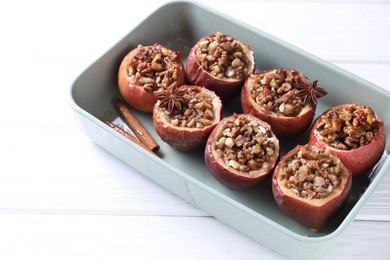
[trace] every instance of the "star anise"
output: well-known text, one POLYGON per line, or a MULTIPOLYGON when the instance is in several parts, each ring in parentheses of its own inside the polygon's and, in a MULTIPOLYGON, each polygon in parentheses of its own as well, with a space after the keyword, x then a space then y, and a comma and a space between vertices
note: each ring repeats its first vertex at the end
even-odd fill
POLYGON ((317 104, 317 99, 322 97, 326 95, 328 93, 322 88, 318 87, 318 81, 316 80, 311 84, 297 84, 296 87, 298 90, 297 96, 303 98, 303 104, 310 102, 317 104))
POLYGON ((165 108, 170 112, 171 112, 176 109, 177 110, 182 110, 183 108, 188 106, 187 100, 184 97, 185 91, 182 89, 178 89, 175 84, 172 84, 172 85, 165 89, 159 89, 161 90, 155 92, 155 94, 160 101, 161 99, 160 106, 165 108))

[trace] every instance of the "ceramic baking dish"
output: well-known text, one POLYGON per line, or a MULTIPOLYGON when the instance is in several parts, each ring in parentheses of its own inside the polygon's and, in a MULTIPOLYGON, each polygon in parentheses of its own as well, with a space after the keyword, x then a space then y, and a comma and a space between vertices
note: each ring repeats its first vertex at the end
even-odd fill
MULTIPOLYGON (((119 116, 112 102, 114 98, 120 97, 117 86, 117 70, 124 55, 139 44, 150 45, 158 42, 174 50, 181 50, 187 56, 191 47, 203 36, 219 31, 229 34, 250 45, 255 54, 257 71, 279 67, 296 69, 302 71, 311 79, 317 79, 330 94, 320 100, 316 116, 328 108, 337 104, 354 102, 367 104, 379 113, 384 120, 388 137, 390 128, 389 92, 308 53, 257 29, 218 12, 190 2, 173 2, 163 6, 148 17, 88 68, 74 81, 70 93, 70 103, 74 110, 78 126, 95 142, 127 164, 157 183, 234 228, 291 259, 307 259, 320 258, 325 255, 336 239, 351 222, 390 168, 390 162, 385 153, 378 167, 364 175, 354 178, 352 192, 347 206, 334 217, 325 228, 318 232, 314 232, 305 226, 301 225, 282 214, 273 199, 270 179, 255 189, 247 191, 238 191, 227 188, 214 179, 204 165, 203 152, 189 153, 178 152, 160 140, 153 128, 151 114, 134 112, 159 142, 161 149, 160 157, 154 156, 140 148, 102 122, 102 118, 118 122, 119 116), (344 93, 354 93, 349 96, 344 93), (155 26, 161 24, 165 26, 155 26)), ((281 153, 282 155, 299 143, 303 144, 307 142, 307 133, 298 138, 282 142, 281 153)), ((241 111, 239 99, 225 107, 224 116, 241 111)), ((386 151, 390 151, 390 145, 387 141, 386 151)))

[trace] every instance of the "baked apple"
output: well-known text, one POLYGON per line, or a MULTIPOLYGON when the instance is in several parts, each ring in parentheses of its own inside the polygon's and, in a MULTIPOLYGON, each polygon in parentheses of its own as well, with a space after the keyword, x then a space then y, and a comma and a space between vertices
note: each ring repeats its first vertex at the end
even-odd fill
POLYGON ((229 35, 218 33, 202 37, 192 48, 188 57, 186 65, 186 76, 187 84, 191 84, 203 86, 215 92, 222 100, 225 103, 229 102, 238 96, 245 79, 255 70, 255 64, 254 55, 249 46, 243 43, 229 35))
POLYGON ((156 96, 153 93, 158 90, 166 88, 174 83, 178 86, 185 84, 185 76, 184 65, 182 61, 182 54, 180 51, 176 52, 169 49, 158 43, 151 46, 144 46, 140 45, 128 53, 123 59, 120 65, 118 75, 118 85, 120 93, 127 103, 138 110, 146 112, 152 112, 153 107, 157 100, 156 96))
POLYGON ((361 104, 343 104, 331 108, 318 117, 311 128, 309 139, 309 143, 320 147, 329 149, 330 152, 338 156, 346 167, 350 169, 353 175, 358 175, 363 173, 373 167, 380 159, 385 149, 386 137, 385 129, 383 121, 377 113, 371 107, 361 104))
POLYGON ((270 175, 279 157, 279 142, 273 133, 269 124, 249 114, 235 114, 221 120, 209 137, 207 142, 204 156, 205 164, 215 178, 228 187, 235 189, 246 189, 253 188, 270 175))
POLYGON ((291 218, 315 230, 318 230, 325 226, 330 219, 346 202, 350 193, 352 182, 352 174, 342 163, 340 159, 326 150, 310 145, 297 145, 296 147, 283 156, 278 164, 275 168, 272 180, 272 188, 275 200, 282 212, 291 218))
POLYGON ((302 133, 309 128, 316 110, 317 98, 324 96, 328 93, 317 85, 317 81, 311 82, 304 74, 292 69, 273 69, 256 73, 249 76, 246 80, 241 92, 241 102, 243 113, 251 114, 267 122, 271 125, 273 132, 280 138, 292 138, 302 133))
POLYGON ((169 144, 176 149, 185 152, 193 151, 204 147, 208 137, 221 118, 223 109, 221 100, 215 93, 201 86, 188 85, 184 85, 177 87, 173 85, 167 89, 162 89, 156 93, 158 100, 154 106, 153 113, 153 122, 155 130, 162 140, 169 144))

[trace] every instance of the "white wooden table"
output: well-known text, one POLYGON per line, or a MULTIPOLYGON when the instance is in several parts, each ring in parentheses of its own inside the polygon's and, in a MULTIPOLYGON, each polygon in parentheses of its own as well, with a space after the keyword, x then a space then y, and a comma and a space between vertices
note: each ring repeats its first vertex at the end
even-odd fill
MULTIPOLYGON (((73 113, 68 103, 69 90, 73 80, 86 68, 153 11, 163 5, 164 1, 75 1, 3 1, 0 5, 1 46, 0 51, 0 89, 0 259, 234 259, 285 259, 279 255, 189 204, 132 169, 90 141, 75 125, 73 113)), ((390 2, 386 0, 370 1, 346 1, 202 1, 207 5, 274 35, 354 73, 390 91, 390 2)), ((390 259, 390 175, 387 175, 353 222, 341 236, 325 259, 390 259)))

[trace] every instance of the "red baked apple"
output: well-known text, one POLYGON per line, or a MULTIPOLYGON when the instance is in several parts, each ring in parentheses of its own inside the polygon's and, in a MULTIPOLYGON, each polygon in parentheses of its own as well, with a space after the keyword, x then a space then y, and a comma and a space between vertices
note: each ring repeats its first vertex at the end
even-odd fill
POLYGON ((231 36, 217 32, 219 33, 202 37, 192 48, 188 57, 186 67, 186 74, 187 84, 191 84, 203 86, 215 92, 222 100, 225 103, 229 102, 238 96, 245 79, 255 71, 255 64, 254 55, 249 46, 243 43, 231 36))
POLYGON ((323 228, 334 214, 346 203, 350 193, 352 181, 352 174, 342 163, 338 157, 333 155, 329 151, 310 145, 297 145, 296 147, 283 156, 274 171, 272 179, 272 188, 275 200, 282 212, 291 218, 315 230, 323 228))
POLYGON ((321 97, 327 94, 322 88, 317 87, 317 81, 311 83, 305 75, 293 69, 271 69, 250 75, 246 80, 241 92, 241 101, 243 112, 253 115, 269 123, 276 136, 280 138, 292 138, 302 133, 309 128, 316 110, 317 98, 321 97))
POLYGON ((138 110, 146 112, 152 112, 153 107, 157 100, 154 92, 160 89, 164 89, 173 84, 179 86, 185 84, 185 74, 184 65, 182 61, 182 53, 173 51, 160 44, 157 43, 151 46, 144 46, 140 45, 128 53, 123 59, 120 65, 118 75, 118 85, 120 93, 127 103, 138 110))
POLYGON ((235 114, 221 120, 209 137, 207 142, 204 156, 205 164, 215 178, 228 187, 235 189, 246 189, 253 188, 270 175, 279 157, 279 142, 273 133, 269 124, 249 114, 235 114))
POLYGON ((184 85, 177 88, 174 86, 166 90, 161 90, 156 93, 158 100, 153 109, 153 122, 155 130, 161 139, 176 149, 185 152, 193 151, 201 148, 204 149, 207 139, 211 132, 221 119, 223 106, 219 97, 213 92, 201 86, 188 85, 184 85))
POLYGON ((379 160, 384 152, 386 140, 386 134, 383 121, 377 113, 371 107, 361 104, 342 104, 331 108, 318 117, 311 128, 309 139, 309 143, 320 147, 329 149, 330 152, 338 156, 346 167, 350 169, 353 175, 361 174, 373 167, 379 160))

